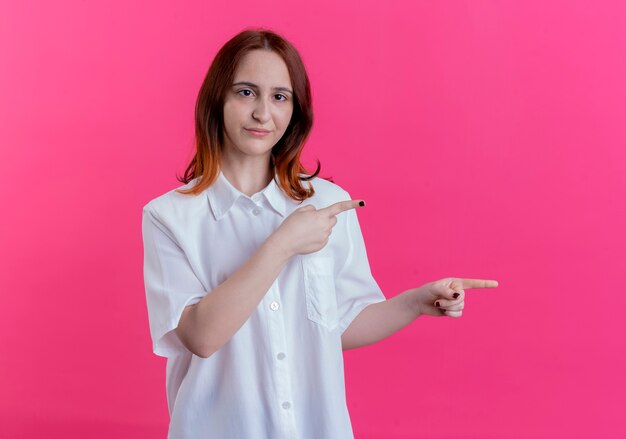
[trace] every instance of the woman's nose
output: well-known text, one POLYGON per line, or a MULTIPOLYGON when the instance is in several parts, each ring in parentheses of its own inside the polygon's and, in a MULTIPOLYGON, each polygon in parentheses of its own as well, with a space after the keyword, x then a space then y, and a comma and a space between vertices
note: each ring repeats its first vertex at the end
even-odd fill
POLYGON ((262 99, 260 99, 256 105, 251 116, 255 119, 261 122, 265 122, 267 121, 269 117, 269 113, 268 104, 262 99))

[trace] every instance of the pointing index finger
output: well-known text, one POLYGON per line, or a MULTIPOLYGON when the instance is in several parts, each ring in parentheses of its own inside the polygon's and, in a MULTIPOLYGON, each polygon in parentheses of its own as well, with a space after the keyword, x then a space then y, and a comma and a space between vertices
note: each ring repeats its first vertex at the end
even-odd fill
POLYGON ((462 289, 475 288, 494 288, 498 286, 498 282, 495 280, 470 279, 461 279, 462 289))
POLYGON ((363 203, 363 207, 365 205, 364 200, 350 200, 342 201, 332 204, 331 205, 321 209, 318 209, 318 212, 321 211, 330 215, 336 215, 344 211, 354 208, 360 207, 360 203, 363 203))

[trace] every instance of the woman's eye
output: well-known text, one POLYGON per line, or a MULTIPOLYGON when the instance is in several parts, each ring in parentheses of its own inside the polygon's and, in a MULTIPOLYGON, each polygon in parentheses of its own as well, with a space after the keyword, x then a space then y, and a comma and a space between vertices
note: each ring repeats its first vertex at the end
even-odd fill
MULTIPOLYGON (((243 89, 236 92, 242 96, 247 97, 251 96, 252 91, 248 89, 243 89), (249 94, 246 93, 251 93, 249 94)), ((282 94, 276 94, 275 97, 281 97, 277 100, 281 101, 285 101, 288 100, 286 96, 282 94)))

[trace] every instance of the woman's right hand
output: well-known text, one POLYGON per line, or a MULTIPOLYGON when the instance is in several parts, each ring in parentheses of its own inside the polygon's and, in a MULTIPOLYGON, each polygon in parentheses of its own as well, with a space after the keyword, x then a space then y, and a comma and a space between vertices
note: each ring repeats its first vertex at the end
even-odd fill
POLYGON ((350 209, 360 207, 361 201, 365 206, 365 202, 361 200, 348 200, 335 203, 325 208, 317 209, 312 205, 307 205, 294 210, 273 233, 279 244, 291 256, 298 254, 306 254, 318 251, 324 247, 327 243, 333 227, 337 222, 336 215, 342 212, 350 209))

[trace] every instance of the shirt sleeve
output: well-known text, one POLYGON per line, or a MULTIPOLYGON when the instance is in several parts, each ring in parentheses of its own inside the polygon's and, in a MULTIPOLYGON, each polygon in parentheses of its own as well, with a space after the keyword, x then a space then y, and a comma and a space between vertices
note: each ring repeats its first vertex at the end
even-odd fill
POLYGON ((142 231, 144 250, 144 280, 150 330, 154 354, 160 356, 167 357, 190 352, 181 342, 174 330, 178 325, 180 318, 185 307, 199 302, 207 293, 192 269, 183 250, 178 244, 174 236, 163 223, 153 209, 145 205, 142 216, 142 231))
MULTIPOLYGON (((367 306, 374 303, 385 301, 386 299, 378 284, 372 275, 361 230, 355 208, 345 211, 346 217, 345 223, 347 228, 346 237, 347 237, 345 258, 335 280, 339 320, 338 327, 341 335, 361 311, 367 306)), ((350 194, 346 194, 350 200, 350 194)))

